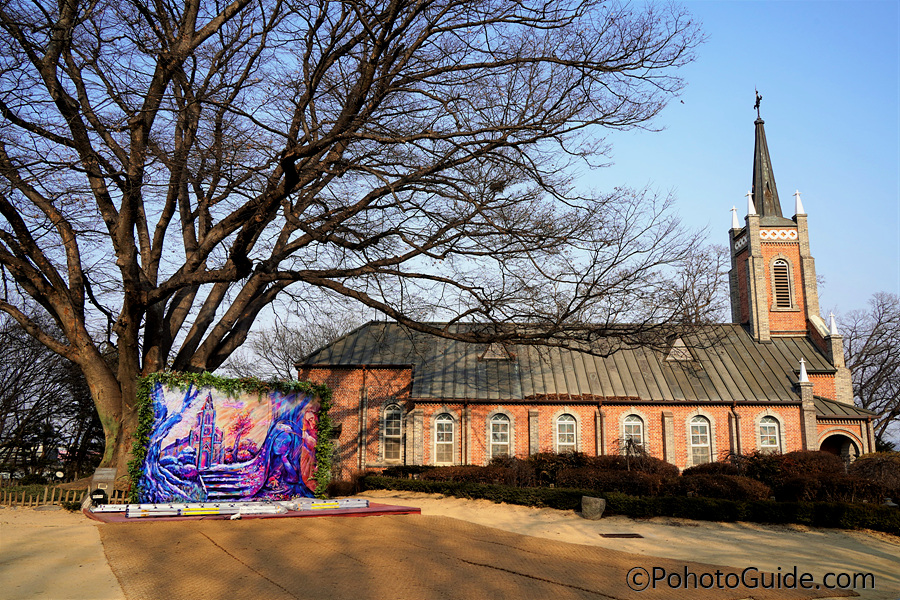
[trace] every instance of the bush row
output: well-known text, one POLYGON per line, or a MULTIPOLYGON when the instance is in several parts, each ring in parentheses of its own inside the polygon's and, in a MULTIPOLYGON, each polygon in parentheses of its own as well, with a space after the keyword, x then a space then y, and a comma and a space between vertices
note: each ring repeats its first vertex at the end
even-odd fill
POLYGON ((757 453, 729 456, 725 461, 705 464, 686 469, 680 478, 676 466, 646 455, 623 456, 619 455, 591 456, 580 453, 555 454, 547 453, 535 454, 526 459, 508 458, 496 459, 487 466, 432 467, 408 466, 386 468, 383 475, 465 483, 501 484, 523 487, 546 486, 572 487, 623 493, 635 496, 697 496, 736 500, 763 500, 774 496, 778 501, 795 502, 808 501, 882 503, 886 496, 900 496, 892 477, 900 478, 900 458, 878 454, 861 458, 852 464, 848 475, 840 458, 829 453, 803 451, 782 455, 757 453))
POLYGON ((360 480, 366 489, 384 489, 436 493, 463 498, 484 499, 511 504, 567 510, 579 510, 582 496, 599 496, 607 500, 607 513, 639 518, 665 516, 714 521, 746 521, 764 523, 794 523, 812 526, 851 529, 865 528, 900 535, 900 510, 878 505, 819 502, 776 502, 768 500, 739 501, 701 497, 650 496, 640 497, 614 492, 598 493, 590 489, 533 487, 527 488, 480 483, 403 479, 369 475, 360 480))

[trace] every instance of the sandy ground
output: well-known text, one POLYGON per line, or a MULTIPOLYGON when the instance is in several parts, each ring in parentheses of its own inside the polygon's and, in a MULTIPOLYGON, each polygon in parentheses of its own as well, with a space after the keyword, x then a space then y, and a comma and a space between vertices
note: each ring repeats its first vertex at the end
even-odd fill
POLYGON ((638 520, 617 516, 605 517, 598 521, 587 521, 574 512, 493 503, 486 500, 468 500, 429 494, 385 491, 370 491, 360 495, 373 501, 419 507, 425 515, 447 516, 503 530, 546 539, 598 546, 641 555, 693 561, 739 568, 755 567, 763 571, 788 572, 796 565, 798 572, 809 572, 819 580, 828 573, 873 573, 875 581, 875 590, 856 590, 862 598, 874 600, 900 600, 900 538, 881 533, 811 528, 797 525, 785 526, 748 523, 718 523, 669 518, 638 520), (600 534, 635 533, 644 537, 637 539, 603 538, 600 534))
MULTIPOLYGON (((866 600, 897 600, 900 596, 900 539, 883 534, 738 523, 713 523, 661 518, 637 521, 621 517, 606 517, 599 521, 586 521, 574 512, 494 504, 488 501, 468 500, 405 492, 371 491, 362 495, 374 501, 420 507, 423 515, 444 516, 515 533, 557 541, 597 546, 641 555, 729 566, 739 569, 754 567, 766 571, 790 572, 796 565, 798 572, 810 572, 818 581, 828 573, 873 573, 875 590, 855 590, 866 600), (644 537, 636 539, 617 539, 600 537, 612 533, 636 533, 644 537)), ((117 600, 126 598, 106 560, 98 529, 105 526, 67 511, 0 508, 0 597, 11 599, 117 600)))
POLYGON ((119 600, 125 597, 107 561, 100 539, 97 522, 87 518, 80 513, 71 513, 58 507, 16 508, 0 506, 0 597, 12 600, 119 600))

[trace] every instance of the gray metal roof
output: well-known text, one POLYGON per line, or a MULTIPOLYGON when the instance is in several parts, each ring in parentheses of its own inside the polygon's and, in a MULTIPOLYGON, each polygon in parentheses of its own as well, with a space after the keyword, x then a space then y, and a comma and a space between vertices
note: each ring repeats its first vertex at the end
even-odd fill
MULTIPOLYGON (((482 359, 489 345, 467 343, 412 331, 396 323, 370 322, 307 357, 297 365, 359 366, 408 365, 413 367, 412 399, 439 399, 454 400, 594 400, 640 402, 796 402, 800 399, 795 389, 800 357, 804 358, 809 372, 834 372, 834 368, 806 337, 776 337, 769 343, 756 343, 742 326, 733 324, 714 325, 683 339, 694 360, 667 360, 667 352, 641 347, 618 350, 606 358, 588 353, 551 347, 520 345, 509 346, 510 360, 482 359)), ((458 331, 473 325, 459 324, 450 327, 458 331)))
POLYGON ((877 413, 865 409, 835 401, 827 398, 815 397, 814 402, 817 416, 825 418, 867 418, 873 416, 877 416, 877 413))

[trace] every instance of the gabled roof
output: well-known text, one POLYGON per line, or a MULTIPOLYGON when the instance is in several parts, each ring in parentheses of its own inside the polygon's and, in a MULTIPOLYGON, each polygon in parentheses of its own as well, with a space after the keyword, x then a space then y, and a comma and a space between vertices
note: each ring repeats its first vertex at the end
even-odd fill
MULTIPOLYGON (((413 367, 412 398, 418 400, 438 399, 495 400, 593 400, 639 402, 798 402, 799 398, 795 385, 801 356, 806 362, 808 371, 833 373, 835 369, 806 337, 774 337, 771 343, 756 343, 745 328, 735 324, 714 325, 682 337, 694 360, 666 360, 668 353, 641 347, 619 350, 606 357, 560 348, 520 345, 507 345, 509 359, 484 359, 488 344, 472 344, 415 332, 396 323, 370 322, 307 357, 297 366, 356 366, 403 365, 413 367)), ((450 331, 463 331, 472 324, 450 325, 450 331)))
POLYGON ((814 402, 817 416, 828 419, 853 418, 867 418, 877 416, 875 412, 829 399, 820 397, 814 397, 814 402))

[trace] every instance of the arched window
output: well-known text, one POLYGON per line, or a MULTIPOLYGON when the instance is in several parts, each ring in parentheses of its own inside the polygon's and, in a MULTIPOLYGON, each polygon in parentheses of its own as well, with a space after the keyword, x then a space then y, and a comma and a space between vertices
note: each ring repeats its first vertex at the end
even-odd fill
POLYGON ((788 262, 783 259, 778 259, 774 261, 772 268, 772 288, 775 308, 793 308, 790 272, 790 268, 788 262))
POLYGON ((435 463, 452 464, 454 461, 454 430, 455 422, 450 414, 444 413, 437 416, 435 420, 435 463))
POLYGON ((692 458, 692 465, 697 465, 710 462, 711 458, 710 429, 709 421, 704 416, 694 416, 690 422, 690 439, 692 458))
POLYGON ((767 453, 776 453, 781 451, 780 444, 779 422, 773 416, 766 416, 761 419, 759 429, 760 451, 767 453))
POLYGON ((501 414, 497 414, 492 417, 490 421, 490 457, 510 456, 510 420, 508 416, 501 414))
POLYGON ((574 416, 567 414, 563 414, 558 417, 556 422, 557 434, 557 453, 576 452, 576 428, 577 422, 574 416))
POLYGON ((391 404, 385 408, 383 420, 384 450, 384 459, 388 461, 397 460, 401 460, 402 424, 402 412, 398 404, 391 404))
POLYGON ((643 437, 644 429, 642 420, 639 416, 631 414, 625 417, 623 424, 623 433, 624 451, 627 453, 633 451, 639 451, 643 449, 644 443, 643 437))

